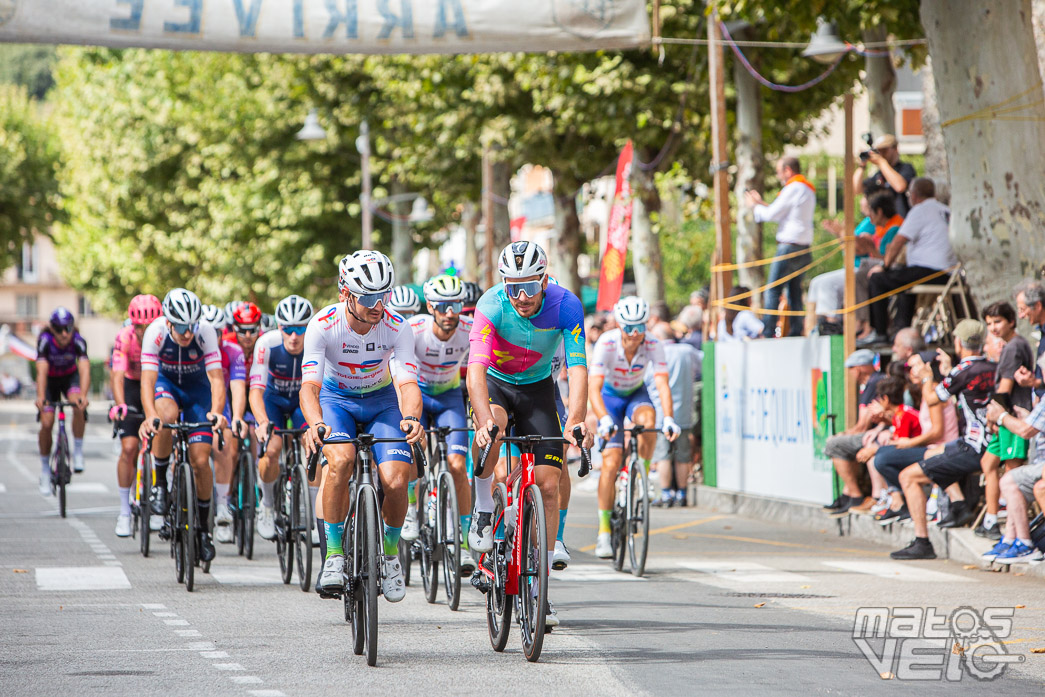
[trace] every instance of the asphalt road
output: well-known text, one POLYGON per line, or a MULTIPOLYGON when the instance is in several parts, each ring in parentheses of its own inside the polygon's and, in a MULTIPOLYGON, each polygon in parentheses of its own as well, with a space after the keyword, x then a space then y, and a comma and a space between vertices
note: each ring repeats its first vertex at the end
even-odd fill
MULTIPOLYGON (((690 508, 655 511, 647 577, 640 579, 617 572, 586 550, 595 537, 594 481, 577 483, 566 530, 574 561, 566 571, 554 573, 551 591, 563 624, 547 638, 540 664, 527 664, 515 633, 503 655, 490 650, 481 595, 468 587, 459 612, 449 612, 441 595, 435 606, 426 603, 416 580, 401 604, 380 603, 379 666, 370 668, 350 650, 351 630, 343 620, 341 604, 280 584, 274 545, 259 539, 253 562, 236 556, 232 546, 221 545, 210 575, 197 574, 197 590, 190 594, 175 582, 173 562, 155 537, 153 557, 141 558, 136 540, 114 537, 116 510, 115 456, 107 427, 98 422, 89 427, 87 471, 75 477, 69 496, 71 517, 60 519, 54 500, 38 495, 35 423, 25 405, 4 403, 0 413, 0 695, 312 695, 372 688, 382 695, 455 694, 737 694, 902 694, 914 689, 930 694, 1040 694, 1045 681, 1045 640, 1045 584, 1016 574, 992 574, 942 561, 900 564, 889 560, 887 549, 830 533, 804 531, 690 508), (958 666, 959 682, 883 680, 879 673, 902 673, 897 663, 881 671, 864 657, 853 639, 854 612, 868 606, 934 608, 945 615, 962 606, 1015 608, 1013 630, 990 646, 1018 658, 988 688, 958 666)), ((921 662, 942 664, 950 652, 939 651, 921 662)))

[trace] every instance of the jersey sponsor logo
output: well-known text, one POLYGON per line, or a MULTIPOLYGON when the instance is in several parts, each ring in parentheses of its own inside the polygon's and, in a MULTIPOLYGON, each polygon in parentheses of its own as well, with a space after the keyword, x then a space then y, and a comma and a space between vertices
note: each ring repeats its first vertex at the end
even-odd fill
POLYGON ((492 325, 489 324, 481 329, 480 333, 483 343, 489 343, 489 338, 492 331, 492 325))
POLYGON ((324 322, 328 322, 336 316, 338 311, 338 307, 334 305, 326 314, 319 317, 319 321, 324 322))
POLYGON ((439 351, 437 348, 433 348, 429 347, 430 348, 426 348, 425 355, 428 356, 432 356, 434 357, 439 355, 439 351))
POLYGON ((571 330, 570 334, 576 342, 578 340, 582 331, 580 324, 577 324, 573 330, 571 330))
POLYGON ((572 358, 586 358, 585 354, 577 352, 571 352, 567 355, 572 358))
POLYGON ((342 348, 342 353, 355 354, 359 352, 359 347, 355 345, 350 345, 346 343, 343 343, 342 348))
POLYGON ((381 368, 384 362, 382 359, 375 359, 361 363, 338 362, 339 365, 348 369, 351 375, 359 374, 364 375, 375 372, 381 368))
POLYGON ((366 346, 366 351, 371 352, 375 350, 375 344, 373 343, 368 343, 366 346))
POLYGON ((339 438, 343 438, 347 439, 352 437, 348 433, 336 431, 326 436, 326 439, 339 438))
POLYGON ((445 353, 447 356, 453 355, 454 350, 451 346, 451 348, 446 348, 445 353))
POLYGON ((314 368, 318 366, 318 361, 314 360, 310 360, 312 361, 307 361, 302 364, 302 368, 305 369, 310 368, 314 368))
POLYGON ((404 319, 400 316, 389 311, 390 310, 385 309, 385 315, 388 322, 394 327, 399 325, 403 323, 404 319))
POLYGON ((493 353, 497 358, 496 363, 498 367, 503 366, 504 363, 514 360, 514 356, 508 351, 503 351, 494 349, 493 353))

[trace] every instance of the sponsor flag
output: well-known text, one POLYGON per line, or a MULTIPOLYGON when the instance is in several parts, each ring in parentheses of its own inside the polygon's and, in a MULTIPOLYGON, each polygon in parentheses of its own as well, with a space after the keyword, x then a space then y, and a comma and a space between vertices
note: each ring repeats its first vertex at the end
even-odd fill
POLYGON ((630 178, 633 156, 633 144, 629 139, 620 156, 617 167, 615 193, 611 209, 607 233, 607 243, 602 257, 597 302, 597 311, 611 311, 621 293, 631 222, 632 206, 630 178))

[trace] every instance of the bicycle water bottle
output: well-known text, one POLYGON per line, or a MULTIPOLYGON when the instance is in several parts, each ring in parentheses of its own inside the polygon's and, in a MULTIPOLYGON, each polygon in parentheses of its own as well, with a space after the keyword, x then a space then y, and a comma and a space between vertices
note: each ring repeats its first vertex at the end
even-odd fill
POLYGON ((436 490, 430 490, 428 496, 427 509, 428 525, 435 528, 437 515, 437 509, 436 490))

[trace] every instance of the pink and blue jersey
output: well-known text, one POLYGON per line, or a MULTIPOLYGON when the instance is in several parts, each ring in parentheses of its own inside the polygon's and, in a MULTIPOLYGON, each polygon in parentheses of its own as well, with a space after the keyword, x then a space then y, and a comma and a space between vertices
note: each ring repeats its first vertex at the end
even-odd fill
POLYGON ((559 285, 549 285, 545 291, 541 309, 533 317, 523 318, 513 308, 502 284, 498 284, 484 293, 477 305, 469 338, 470 344, 469 364, 477 363, 487 367, 491 375, 505 382, 518 385, 535 383, 550 377, 552 361, 560 345, 564 346, 567 367, 586 366, 585 342, 583 323, 583 308, 579 299, 569 291, 559 285))

